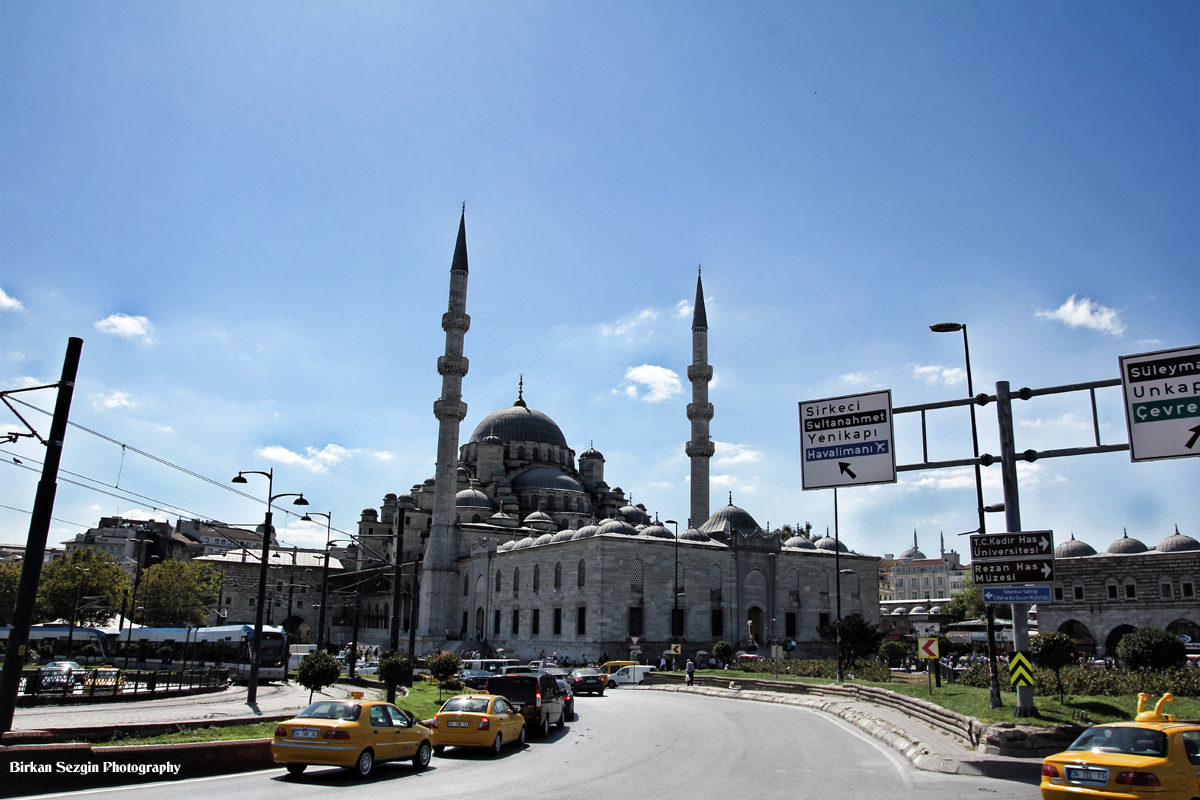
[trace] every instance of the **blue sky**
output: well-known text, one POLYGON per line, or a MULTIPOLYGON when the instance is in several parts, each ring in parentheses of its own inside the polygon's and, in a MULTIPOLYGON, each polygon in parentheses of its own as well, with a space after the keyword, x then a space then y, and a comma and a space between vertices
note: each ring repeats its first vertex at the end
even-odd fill
MULTIPOLYGON (((276 492, 301 491, 346 530, 364 509, 433 475, 443 313, 460 204, 466 200, 470 261, 464 439, 485 414, 512 403, 522 373, 529 404, 555 418, 578 453, 592 441, 607 456, 606 478, 663 517, 686 518, 690 316, 697 264, 703 263, 714 380, 713 509, 732 498, 761 522, 833 525, 831 492, 800 490, 797 401, 887 387, 896 406, 964 396, 961 338, 927 330, 943 319, 969 323, 975 391, 1117 378, 1119 355, 1200 343, 1200 6, 1194 3, 8 3, 0 8, 0 382, 4 389, 55 381, 69 335, 85 339, 73 421, 223 484, 239 470, 276 468, 276 492)), ((1106 546, 1126 529, 1152 546, 1174 528, 1200 538, 1196 461, 1133 463, 1123 453, 1036 462, 1020 468, 1023 525, 1106 546)), ((263 506, 74 428, 67 437, 62 468, 151 500, 123 499, 60 483, 52 543, 107 515, 199 516, 253 525, 263 506)), ((906 473, 898 484, 839 492, 842 537, 853 549, 879 554, 904 550, 916 528, 923 547, 976 525, 970 472, 906 473)), ((1093 443, 1085 395, 1017 402, 1017 449, 1083 446, 1093 443)), ((0 541, 24 542, 37 475, 10 462, 42 458, 28 439, 3 447, 0 541)), ((961 410, 930 414, 930 458, 962 458, 971 452, 967 415, 961 410)), ((1119 388, 1099 391, 1103 441, 1126 441, 1119 388)), ((289 519, 279 535, 290 544, 317 545, 325 532, 289 519)), ((901 417, 897 447, 901 463, 920 460, 919 434, 901 417)), ((998 453, 994 405, 980 412, 981 449, 998 453)), ((986 503, 1002 501, 998 466, 984 471, 986 503)), ((51 409, 51 393, 23 397, 51 409)))

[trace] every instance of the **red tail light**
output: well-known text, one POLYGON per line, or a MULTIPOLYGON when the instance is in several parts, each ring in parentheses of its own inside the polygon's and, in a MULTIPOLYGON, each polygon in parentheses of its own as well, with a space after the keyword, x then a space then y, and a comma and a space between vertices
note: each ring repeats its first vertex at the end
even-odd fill
POLYGON ((536 708, 540 709, 542 705, 542 695, 539 686, 536 696, 536 702, 535 704, 536 708))
POLYGON ((1041 772, 1041 777, 1052 778, 1059 778, 1060 776, 1058 770, 1054 765, 1048 764, 1043 764, 1041 772))
POLYGON ((1115 783, 1120 785, 1139 786, 1152 786, 1157 787, 1162 785, 1155 774, 1146 772, 1122 772, 1117 775, 1115 779, 1115 783))
POLYGON ((437 730, 439 726, 437 717, 435 716, 429 723, 428 727, 432 730, 437 730))
POLYGON ((348 740, 351 738, 349 732, 342 730, 333 730, 331 731, 327 731, 323 734, 323 738, 327 740, 348 740))
POLYGON ((286 738, 288 733, 287 729, 279 725, 275 730, 274 735, 276 737, 281 737, 286 738))
POLYGON ((486 731, 490 729, 490 719, 486 716, 482 716, 478 728, 479 731, 486 731))

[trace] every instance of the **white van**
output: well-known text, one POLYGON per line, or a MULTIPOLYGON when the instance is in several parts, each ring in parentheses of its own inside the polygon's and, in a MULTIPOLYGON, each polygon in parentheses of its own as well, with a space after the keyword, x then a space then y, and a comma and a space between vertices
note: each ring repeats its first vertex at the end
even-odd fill
POLYGON ((620 685, 625 684, 640 684, 644 683, 646 674, 655 670, 655 666, 643 665, 632 665, 623 667, 608 676, 608 688, 616 688, 620 685))
POLYGON ((293 672, 298 670, 301 660, 306 656, 316 651, 316 644, 294 644, 290 646, 288 670, 293 672))

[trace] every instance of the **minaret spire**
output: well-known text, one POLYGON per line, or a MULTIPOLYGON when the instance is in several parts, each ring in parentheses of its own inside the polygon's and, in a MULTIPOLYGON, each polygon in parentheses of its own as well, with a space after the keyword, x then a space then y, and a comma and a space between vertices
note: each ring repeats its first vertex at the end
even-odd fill
POLYGON ((692 402, 687 405, 687 416, 691 423, 691 439, 685 444, 685 451, 690 460, 691 468, 690 496, 691 526, 698 528, 710 517, 710 483, 709 479, 710 461, 716 449, 710 437, 710 422, 714 415, 714 409, 708 398, 708 388, 713 372, 708 362, 707 340, 708 329, 704 303, 702 280, 698 266, 696 297, 692 327, 693 337, 693 361, 687 370, 687 376, 692 385, 692 402))
POLYGON ((459 628, 455 613, 458 544, 455 527, 455 512, 460 424, 467 412, 467 406, 462 400, 462 381, 470 365, 463 354, 465 334, 470 326, 470 317, 465 313, 468 276, 464 202, 451 268, 448 310, 442 317, 442 327, 446 333, 445 354, 438 359, 437 368, 442 378, 441 396, 435 401, 433 410, 439 425, 433 508, 430 533, 423 564, 418 615, 418 633, 426 647, 444 640, 444 630, 459 628))

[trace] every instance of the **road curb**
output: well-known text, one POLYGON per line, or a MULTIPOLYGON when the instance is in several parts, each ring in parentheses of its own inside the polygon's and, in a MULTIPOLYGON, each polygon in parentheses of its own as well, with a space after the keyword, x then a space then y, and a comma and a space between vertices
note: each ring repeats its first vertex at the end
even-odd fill
POLYGON ((937 752, 905 731, 841 699, 697 686, 650 685, 629 688, 642 690, 679 692, 726 698, 797 706, 830 714, 846 721, 900 753, 918 769, 946 774, 968 775, 1036 783, 1040 782, 1042 759, 999 758, 981 755, 977 758, 958 758, 937 752))

